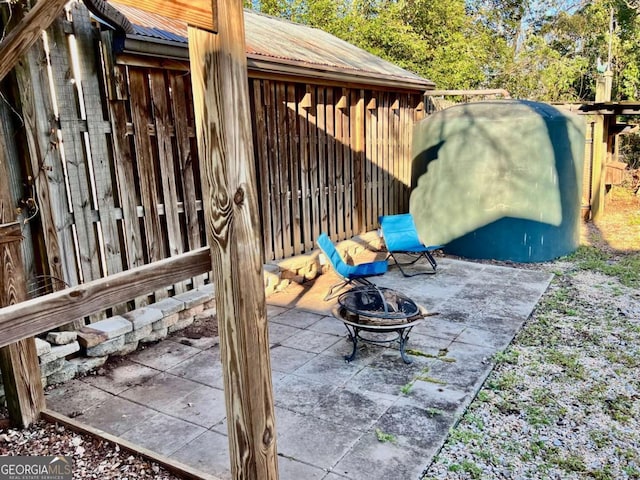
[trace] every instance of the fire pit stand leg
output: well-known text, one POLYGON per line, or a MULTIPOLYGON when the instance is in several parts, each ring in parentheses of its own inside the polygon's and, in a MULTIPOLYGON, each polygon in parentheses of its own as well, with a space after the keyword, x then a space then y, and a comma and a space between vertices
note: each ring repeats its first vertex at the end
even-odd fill
POLYGON ((356 356, 357 352, 358 329, 355 327, 350 328, 346 323, 344 324, 348 331, 349 337, 353 344, 353 349, 351 354, 344 357, 346 362, 350 362, 354 360, 356 356))
POLYGON ((411 364, 414 360, 407 356, 405 351, 406 343, 408 339, 410 331, 411 331, 412 327, 400 330, 398 332, 400 347, 400 353, 401 357, 406 364, 411 364))

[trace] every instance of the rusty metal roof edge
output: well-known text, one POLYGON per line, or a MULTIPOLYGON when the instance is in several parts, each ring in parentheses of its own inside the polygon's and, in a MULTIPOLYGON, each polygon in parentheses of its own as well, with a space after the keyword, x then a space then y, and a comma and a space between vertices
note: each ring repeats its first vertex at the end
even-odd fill
POLYGON ((357 83, 365 85, 373 85, 393 87, 400 87, 405 89, 425 91, 435 88, 435 83, 428 80, 421 81, 418 77, 414 80, 406 77, 400 77, 389 74, 381 74, 361 70, 327 66, 323 64, 315 64, 254 54, 247 54, 248 66, 255 70, 271 73, 277 73, 293 75, 302 77, 337 80, 350 83, 357 83))
MULTIPOLYGON (((393 87, 421 91, 434 89, 436 84, 428 80, 413 79, 406 77, 400 77, 389 74, 378 74, 374 72, 323 65, 255 54, 247 54, 248 68, 269 73, 284 74, 301 77, 356 83, 365 85, 393 87)), ((135 34, 126 34, 123 46, 119 49, 119 53, 142 54, 157 57, 169 58, 189 61, 188 45, 184 43, 161 39, 135 34)))

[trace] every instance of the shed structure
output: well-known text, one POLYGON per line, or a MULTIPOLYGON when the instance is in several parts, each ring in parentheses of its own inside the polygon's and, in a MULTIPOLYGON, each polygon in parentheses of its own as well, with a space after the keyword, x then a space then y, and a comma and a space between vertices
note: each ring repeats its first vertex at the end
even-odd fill
MULTIPOLYGON (((309 251, 314 248, 314 241, 321 232, 326 232, 336 241, 377 227, 378 215, 407 211, 410 183, 410 148, 413 123, 424 116, 423 92, 434 87, 433 83, 381 59, 320 30, 246 10, 245 15, 248 72, 255 154, 258 174, 265 261, 276 260, 309 251)), ((128 33, 116 31, 113 36, 116 68, 122 75, 154 79, 164 77, 184 79, 184 94, 188 97, 188 54, 185 24, 110 1, 130 22, 134 31, 128 33)), ((128 97, 132 99, 140 93, 129 83, 128 97)), ((150 92, 149 101, 154 102, 154 93, 150 92)), ((173 88, 179 94, 181 85, 173 88)))

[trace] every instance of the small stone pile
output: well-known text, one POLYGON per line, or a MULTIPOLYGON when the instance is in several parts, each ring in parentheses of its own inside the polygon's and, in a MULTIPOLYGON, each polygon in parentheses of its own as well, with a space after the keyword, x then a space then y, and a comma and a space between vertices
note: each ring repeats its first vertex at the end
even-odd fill
MULTIPOLYGON (((205 285, 197 289, 188 291, 121 315, 116 315, 93 323, 75 331, 50 332, 43 338, 36 337, 36 347, 39 360, 43 387, 68 381, 78 375, 83 375, 102 366, 110 356, 124 356, 134 351, 142 344, 154 342, 164 339, 170 334, 188 327, 200 316, 215 316, 215 303, 213 285, 205 285)), ((4 403, 4 390, 0 378, 0 404, 4 403)))

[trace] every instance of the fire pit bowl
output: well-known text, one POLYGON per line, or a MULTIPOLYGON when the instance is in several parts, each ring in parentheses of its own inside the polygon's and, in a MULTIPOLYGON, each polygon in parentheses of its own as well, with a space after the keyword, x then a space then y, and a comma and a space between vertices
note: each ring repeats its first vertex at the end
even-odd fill
POLYGON ((349 362, 356 358, 358 340, 379 344, 399 342, 400 354, 404 362, 408 364, 413 362, 406 354, 405 347, 411 329, 423 321, 425 315, 422 308, 402 293, 386 288, 373 285, 367 285, 354 288, 342 294, 338 299, 338 304, 333 313, 336 318, 344 323, 353 344, 353 352, 349 355, 345 356, 345 360, 349 362), (395 333, 393 338, 386 338, 363 336, 362 332, 382 334, 395 333))

